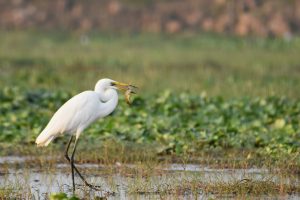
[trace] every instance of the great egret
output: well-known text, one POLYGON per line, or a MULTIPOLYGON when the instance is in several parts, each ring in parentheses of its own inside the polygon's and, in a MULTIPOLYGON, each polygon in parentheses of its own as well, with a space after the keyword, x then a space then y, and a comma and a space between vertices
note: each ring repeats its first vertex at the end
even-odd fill
POLYGON ((55 138, 63 133, 67 133, 71 135, 71 137, 66 147, 65 154, 65 158, 69 161, 71 168, 72 176, 73 192, 75 191, 74 170, 75 170, 84 183, 90 188, 97 189, 97 186, 92 185, 87 182, 78 170, 74 164, 74 156, 76 149, 79 136, 89 125, 98 119, 106 116, 113 112, 118 103, 118 94, 116 90, 126 91, 126 100, 129 100, 129 93, 134 93, 133 89, 136 88, 135 86, 119 82, 109 79, 101 79, 96 83, 94 91, 85 91, 74 96, 58 109, 45 128, 36 139, 36 144, 39 146, 46 146, 55 138), (75 142, 71 157, 71 159, 68 155, 69 148, 75 134, 75 142))

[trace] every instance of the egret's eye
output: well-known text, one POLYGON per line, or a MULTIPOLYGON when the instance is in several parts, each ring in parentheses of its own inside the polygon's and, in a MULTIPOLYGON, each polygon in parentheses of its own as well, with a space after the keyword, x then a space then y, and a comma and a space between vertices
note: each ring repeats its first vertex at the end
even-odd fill
POLYGON ((115 86, 117 84, 115 82, 111 82, 111 86, 115 86))

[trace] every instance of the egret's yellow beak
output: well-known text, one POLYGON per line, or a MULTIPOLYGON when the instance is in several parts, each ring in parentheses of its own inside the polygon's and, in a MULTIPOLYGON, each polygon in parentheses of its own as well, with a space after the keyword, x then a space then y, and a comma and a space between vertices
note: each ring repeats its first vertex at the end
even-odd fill
POLYGON ((133 90, 137 89, 137 87, 129 84, 118 82, 113 82, 112 85, 117 87, 119 90, 124 91, 130 91, 130 93, 135 93, 133 94, 137 93, 133 90))

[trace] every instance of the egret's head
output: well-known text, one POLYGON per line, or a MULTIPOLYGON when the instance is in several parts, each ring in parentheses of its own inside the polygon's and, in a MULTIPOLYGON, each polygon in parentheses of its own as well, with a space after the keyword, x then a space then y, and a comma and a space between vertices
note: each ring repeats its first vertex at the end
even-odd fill
POLYGON ((131 94, 135 94, 136 92, 134 91, 138 88, 137 87, 126 83, 122 83, 117 81, 105 78, 106 79, 103 79, 99 80, 97 84, 95 89, 100 86, 104 89, 114 89, 122 91, 125 93, 126 101, 129 105, 130 101, 129 99, 131 94), (97 86, 98 84, 99 86, 97 86))
POLYGON ((134 90, 135 89, 138 87, 128 84, 115 81, 112 81, 111 84, 111 86, 115 89, 126 92, 126 91, 130 90, 132 92, 130 93, 135 93, 134 90))

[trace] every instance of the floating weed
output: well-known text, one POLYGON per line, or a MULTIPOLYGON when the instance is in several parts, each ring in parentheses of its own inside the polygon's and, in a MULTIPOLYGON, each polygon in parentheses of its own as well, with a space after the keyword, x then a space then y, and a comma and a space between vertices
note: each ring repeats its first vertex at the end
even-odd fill
MULTIPOLYGON (((177 94, 169 92, 150 97, 137 97, 130 108, 121 102, 113 116, 98 121, 85 131, 85 139, 81 139, 78 148, 78 162, 91 162, 96 160, 104 164, 120 162, 125 163, 131 163, 135 161, 156 160, 158 155, 176 155, 184 162, 188 161, 195 156, 199 156, 204 152, 213 156, 221 157, 225 155, 229 158, 238 155, 230 152, 242 152, 250 161, 267 157, 276 160, 299 153, 299 128, 300 104, 297 100, 274 96, 266 98, 246 98, 226 100, 219 97, 205 97, 188 93, 177 94)), ((63 160, 63 155, 57 151, 63 152, 67 138, 55 140, 50 148, 41 148, 37 150, 34 144, 34 140, 49 119, 51 115, 59 106, 53 107, 54 98, 58 98, 61 103, 72 95, 61 92, 39 91, 34 95, 42 101, 33 102, 27 97, 31 91, 21 91, 8 88, 9 92, 0 89, 0 100, 4 102, 0 106, 0 128, 1 132, 0 139, 0 149, 2 155, 42 155, 39 159, 41 165, 49 161, 49 157, 43 155, 51 155, 54 161, 58 159, 63 160)), ((299 156, 294 156, 293 162, 300 163, 299 156)), ((232 164, 228 158, 228 165, 232 164)), ((239 159, 234 159, 236 163, 239 159)))
POLYGON ((259 180, 245 179, 239 180, 223 181, 224 177, 220 177, 220 180, 211 182, 206 180, 204 182, 202 177, 196 176, 192 178, 181 177, 175 176, 168 176, 168 178, 164 177, 159 178, 143 179, 139 178, 133 180, 129 186, 129 193, 146 194, 176 195, 192 194, 196 196, 200 194, 204 195, 231 196, 260 196, 265 195, 270 196, 274 195, 299 194, 300 190, 299 184, 293 184, 289 183, 277 182, 271 180, 265 179, 259 180))
POLYGON ((24 183, 19 182, 18 178, 13 182, 5 178, 4 182, 5 182, 4 186, 0 186, 0 199, 31 199, 32 197, 31 189, 28 187, 27 186, 29 185, 24 185, 24 183))
POLYGON ((69 197, 68 197, 66 193, 60 192, 62 193, 58 193, 52 194, 49 196, 50 200, 80 200, 79 198, 75 196, 69 197))

